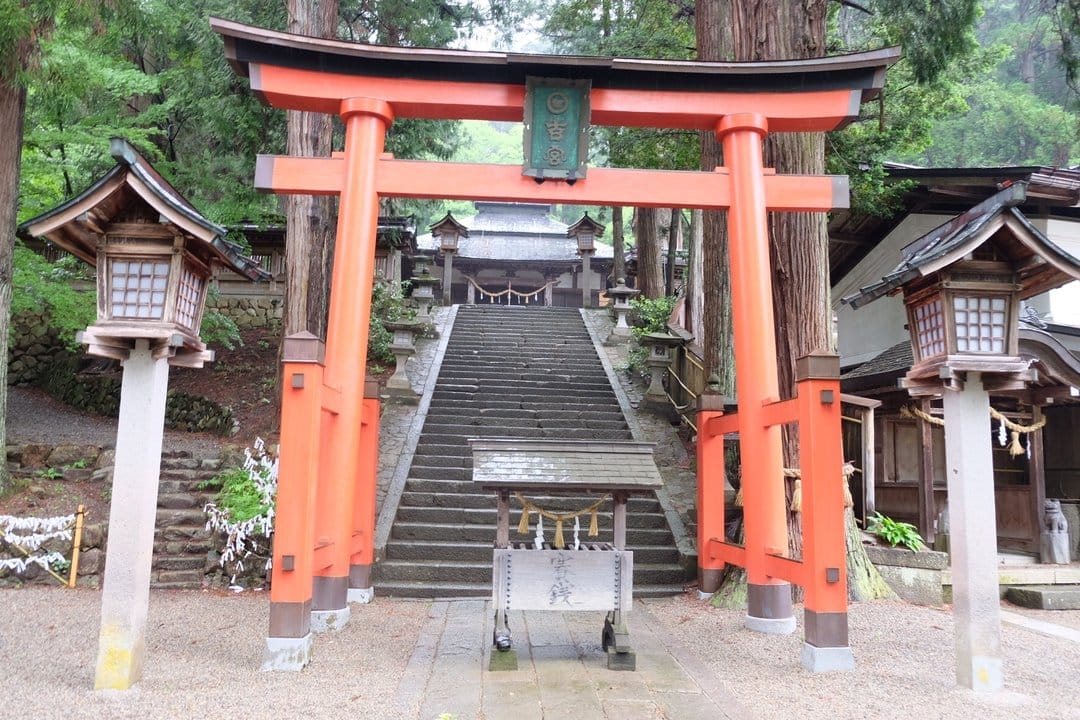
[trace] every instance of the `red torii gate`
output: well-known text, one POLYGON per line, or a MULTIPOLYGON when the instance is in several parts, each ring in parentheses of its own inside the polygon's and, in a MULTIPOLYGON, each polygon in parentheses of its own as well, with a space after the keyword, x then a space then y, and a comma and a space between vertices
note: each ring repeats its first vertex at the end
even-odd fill
POLYGON ((255 186, 276 193, 341 195, 325 354, 319 339, 307 334, 286 338, 278 503, 273 558, 267 667, 297 670, 308 661, 312 625, 330 627, 348 620, 348 601, 371 599, 379 401, 364 380, 378 206, 380 196, 554 202, 575 204, 728 209, 738 414, 727 415, 705 403, 699 416, 698 523, 699 577, 703 591, 714 590, 725 562, 746 567, 749 581, 747 627, 769 633, 794 630, 789 582, 805 587, 806 632, 802 663, 814 670, 851 665, 848 643, 838 365, 836 355, 813 355, 799 361, 797 398, 779 400, 766 211, 824 211, 848 205, 846 177, 784 176, 762 166, 762 141, 767 132, 829 131, 857 118, 861 103, 876 96, 899 49, 799 61, 727 63, 526 55, 371 46, 292 35, 213 18, 210 25, 224 38, 228 60, 266 103, 279 108, 339 114, 346 129, 344 152, 329 158, 258 157, 255 186), (529 77, 589 80, 592 124, 715 131, 723 144, 725 165, 710 173, 592 168, 584 178, 538 182, 516 166, 399 160, 383 153, 385 133, 395 117, 521 121, 529 77), (802 437, 803 561, 788 559, 780 425, 798 421, 802 437), (722 435, 738 431, 741 448, 745 526, 744 547, 724 542, 722 435))

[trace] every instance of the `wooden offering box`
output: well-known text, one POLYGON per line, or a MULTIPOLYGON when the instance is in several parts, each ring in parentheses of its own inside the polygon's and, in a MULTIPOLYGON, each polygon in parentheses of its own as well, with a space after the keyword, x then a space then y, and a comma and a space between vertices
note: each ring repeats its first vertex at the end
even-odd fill
POLYGON ((651 493, 662 484, 653 459, 653 444, 607 441, 484 439, 470 441, 473 453, 473 481, 484 488, 494 490, 497 498, 497 529, 493 566, 493 601, 496 613, 490 669, 517 669, 517 660, 505 614, 511 610, 606 611, 601 641, 611 669, 634 670, 635 662, 624 617, 632 605, 633 552, 626 550, 627 502, 629 495, 651 493), (535 537, 511 542, 510 505, 514 494, 528 520, 518 515, 518 529, 543 527, 549 538, 538 529, 535 537), (610 542, 588 537, 585 527, 597 525, 596 517, 606 506, 610 497, 613 525, 610 542), (584 496, 584 500, 569 506, 559 496, 584 496))

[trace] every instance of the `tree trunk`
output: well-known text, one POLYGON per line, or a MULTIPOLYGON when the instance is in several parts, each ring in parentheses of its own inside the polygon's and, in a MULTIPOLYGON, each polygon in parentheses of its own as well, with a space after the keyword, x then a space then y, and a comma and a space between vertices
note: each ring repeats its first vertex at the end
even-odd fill
MULTIPOLYGON (((334 199, 330 196, 288 195, 285 199, 286 223, 286 282, 283 326, 285 336, 306 330, 324 339, 328 316, 330 285, 335 235, 334 199)), ((287 111, 287 153, 291 156, 314 157, 328 157, 331 152, 333 119, 328 114, 287 111)), ((338 0, 287 0, 288 32, 326 38, 335 38, 338 19, 338 0)))
POLYGON ((664 284, 662 268, 660 260, 660 248, 657 230, 657 211, 653 208, 637 208, 635 213, 637 254, 637 271, 638 287, 643 297, 655 298, 664 297, 664 284))
MULTIPOLYGON (((715 374, 719 380, 721 392, 731 397, 735 396, 734 377, 734 362, 731 323, 730 282, 726 211, 702 211, 702 335, 698 337, 703 349, 703 359, 706 375, 715 374)), ((716 0, 697 0, 695 17, 698 59, 707 61, 732 59, 730 4, 716 0)), ((701 136, 701 170, 712 172, 723 163, 721 146, 714 132, 704 132, 701 136)))
MULTIPOLYGON (((14 242, 17 219, 19 177, 26 98, 26 91, 12 73, 7 77, 0 75, 0 230, 3 234, 0 238, 0 440, 6 440, 7 387, 10 315, 12 296, 14 242)), ((0 464, 0 493, 7 489, 9 480, 6 462, 0 464)))
POLYGON ((667 296, 674 296, 676 292, 676 270, 678 245, 681 237, 681 230, 682 210, 677 208, 672 208, 668 230, 665 285, 667 296))
POLYGON ((612 270, 614 284, 617 284, 621 280, 625 282, 626 278, 625 265, 625 242, 623 216, 623 208, 619 206, 613 206, 612 209, 613 272, 612 270))
POLYGON ((703 290, 703 248, 702 211, 696 209, 691 212, 689 235, 690 240, 688 250, 686 287, 685 294, 685 305, 686 329, 692 333, 695 342, 700 345, 703 341, 704 335, 703 310, 704 303, 703 290))
MULTIPOLYGON (((827 221, 824 213, 769 213, 769 224, 780 397, 793 397, 795 359, 813 350, 831 350, 831 315, 830 311, 827 221)), ((825 0, 734 0, 731 5, 731 40, 735 61, 757 61, 822 57, 825 52, 825 0)), ((824 174, 824 135, 820 133, 768 134, 764 151, 764 164, 786 174, 824 174)), ((848 564, 860 587, 875 592, 886 584, 865 579, 877 574, 860 543, 848 547, 848 564)), ((789 555, 798 559, 803 554, 800 515, 789 511, 789 555)), ((799 467, 797 429, 784 428, 784 466, 799 467)), ((846 518, 848 534, 858 536, 852 512, 846 518)), ((793 481, 788 480, 788 503, 793 492, 793 481)))

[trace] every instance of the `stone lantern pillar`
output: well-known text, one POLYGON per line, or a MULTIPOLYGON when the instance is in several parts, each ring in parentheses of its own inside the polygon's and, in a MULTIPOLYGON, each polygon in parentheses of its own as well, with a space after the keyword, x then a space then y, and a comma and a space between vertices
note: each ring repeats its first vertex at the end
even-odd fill
POLYGON ((668 402, 668 396, 663 384, 663 380, 668 371, 672 358, 672 349, 683 341, 677 336, 662 332, 642 335, 638 342, 649 349, 649 354, 646 360, 646 364, 650 372, 650 382, 644 396, 646 401, 651 404, 665 406, 668 402))
POLYGON ((606 342, 610 345, 626 342, 631 336, 631 330, 626 320, 626 316, 631 309, 630 301, 639 294, 639 290, 626 287, 623 279, 619 278, 615 287, 608 290, 607 295, 613 299, 613 309, 616 315, 616 322, 606 342))
POLYGON ((421 328, 420 323, 410 320, 385 322, 386 329, 393 333, 393 339, 390 349, 396 359, 396 367, 394 373, 387 381, 386 388, 391 395, 401 399, 415 400, 417 396, 411 385, 406 369, 408 359, 415 354, 415 335, 421 328))
POLYGON ((592 307, 591 288, 591 271, 590 267, 591 257, 595 252, 595 237, 602 234, 605 227, 594 220, 586 212, 582 218, 568 228, 566 236, 576 238, 578 251, 582 259, 581 287, 582 291, 582 307, 587 308, 592 307))
POLYGON ((414 274, 411 280, 413 288, 411 297, 417 305, 418 320, 426 323, 431 321, 431 309, 435 302, 434 293, 434 286, 439 281, 430 272, 430 258, 424 255, 417 255, 414 259, 414 274))
POLYGON ((432 225, 430 229, 434 237, 439 240, 440 246, 444 259, 442 289, 442 305, 451 305, 453 270, 453 256, 458 250, 460 238, 469 236, 468 230, 453 218, 450 212, 444 218, 432 225))
POLYGON ((1080 277, 1078 262, 1046 238, 1016 208, 1026 197, 1024 184, 1016 183, 908 245, 897 268, 878 283, 842 300, 855 308, 888 294, 903 293, 914 361, 902 384, 914 398, 941 397, 943 409, 956 637, 957 683, 978 691, 995 691, 1003 688, 996 547, 997 543, 993 464, 990 433, 990 392, 1023 392, 1035 375, 1018 351, 1018 317, 1020 300, 1080 277))
POLYGON ((225 240, 225 230, 202 217, 125 141, 114 137, 110 150, 118 164, 87 191, 53 210, 24 223, 20 229, 36 237, 44 237, 97 268, 97 320, 78 336, 89 354, 120 360, 123 370, 109 521, 109 540, 103 584, 98 652, 94 688, 126 690, 140 679, 145 656, 147 617, 169 365, 199 368, 214 355, 198 337, 213 267, 221 264, 251 279, 269 278, 252 259, 241 257, 236 246, 225 240))

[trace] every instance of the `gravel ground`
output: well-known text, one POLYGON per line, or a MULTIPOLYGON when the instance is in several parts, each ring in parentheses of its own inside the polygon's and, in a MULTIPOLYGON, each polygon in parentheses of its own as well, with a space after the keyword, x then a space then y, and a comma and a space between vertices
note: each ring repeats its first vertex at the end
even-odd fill
MULTIPOLYGON (((810 674, 798 664, 802 641, 801 608, 796 608, 801 627, 792 635, 774 636, 749 632, 742 627, 743 612, 714 609, 685 596, 646 602, 651 613, 680 641, 721 677, 732 694, 760 718, 784 717, 831 720, 854 718, 1042 719, 1080 718, 1073 691, 1080 669, 1080 646, 1064 639, 1050 638, 1004 624, 1001 633, 1005 667, 1006 690, 988 698, 956 686, 953 646, 953 622, 951 612, 885 601, 850 606, 850 638, 857 666, 853 672, 810 674)), ((1039 619, 1054 621, 1053 616, 1042 614, 1039 619)))
POLYGON ((5 699, 0 715, 7 718, 61 719, 284 718, 393 718, 399 715, 391 709, 397 683, 404 672, 429 609, 429 602, 391 601, 352 606, 352 621, 338 634, 318 637, 311 666, 302 673, 264 673, 259 670, 268 616, 267 594, 222 595, 196 591, 154 591, 151 597, 143 680, 132 692, 92 691, 101 596, 96 591, 49 588, 0 589, 0 697, 5 699))
MULTIPOLYGON (((13 718, 269 718, 417 718, 418 708, 394 708, 398 681, 409 676, 409 660, 417 644, 433 639, 421 637, 430 602, 380 598, 370 605, 352 605, 352 620, 340 634, 318 636, 312 664, 301 673, 262 673, 259 669, 268 611, 266 594, 227 595, 195 591, 156 591, 151 595, 147 657, 143 681, 129 693, 92 691, 100 601, 97 591, 28 588, 0 591, 0 696, 7 701, 3 716, 13 718)), ((742 612, 713 609, 688 596, 645 601, 659 631, 688 648, 754 716, 839 720, 849 718, 1064 719, 1080 717, 1071 691, 1080 672, 1080 647, 1068 641, 1045 637, 1007 625, 1001 627, 1007 690, 988 698, 954 686, 952 618, 950 612, 886 601, 851 606, 851 639, 858 667, 851 673, 810 674, 800 667, 801 628, 791 636, 753 634, 742 627, 742 612)))
POLYGON ((1057 610, 1051 611, 1021 607, 1010 603, 1002 603, 1002 609, 1035 619, 1068 627, 1080 632, 1080 610, 1057 610))

